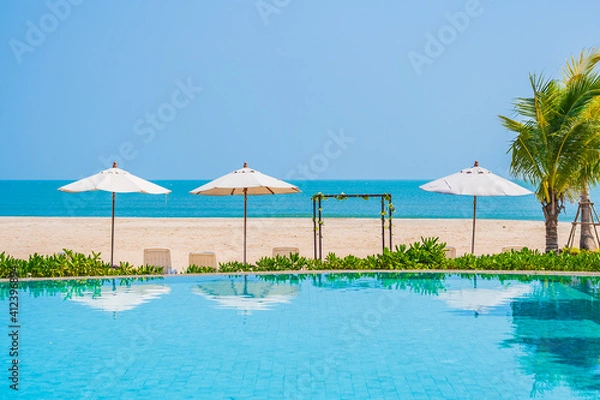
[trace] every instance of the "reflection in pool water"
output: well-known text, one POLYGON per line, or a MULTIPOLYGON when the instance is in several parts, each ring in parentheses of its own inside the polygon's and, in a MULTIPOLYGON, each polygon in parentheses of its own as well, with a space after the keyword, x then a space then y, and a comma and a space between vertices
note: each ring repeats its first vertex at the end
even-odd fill
POLYGON ((476 288, 471 288, 455 290, 450 290, 439 294, 439 298, 445 301, 452 308, 456 308, 464 310, 472 310, 476 316, 487 313, 496 308, 502 305, 510 303, 511 300, 522 297, 532 291, 531 285, 518 284, 494 289, 476 288))
MULTIPOLYGON (((506 399, 540 398, 549 399, 600 398, 600 279, 596 277, 501 275, 462 275, 401 273, 327 274, 168 277, 147 281, 113 279, 69 281, 20 281, 20 381, 18 398, 104 398, 313 399, 364 398, 385 399, 463 399, 467 398, 506 399)), ((8 284, 2 283, 0 294, 4 308, 8 311, 8 284)), ((0 390, 2 399, 13 394, 6 384, 0 390)), ((6 351, 4 363, 8 369, 9 358, 6 351)))
POLYGON ((194 293, 216 302, 223 308, 232 308, 238 310, 240 314, 250 314, 254 311, 268 310, 277 304, 288 303, 298 295, 298 287, 288 284, 284 282, 280 283, 263 280, 252 280, 248 281, 247 275, 241 280, 233 275, 226 280, 220 277, 212 280, 203 281, 193 288, 194 293))
POLYGON ((162 295, 167 294, 172 290, 167 286, 162 286, 154 284, 146 284, 142 285, 133 285, 106 287, 82 292, 75 296, 69 299, 73 301, 103 311, 112 313, 115 318, 118 312, 131 310, 153 299, 160 297, 162 295))
POLYGON ((531 392, 532 397, 541 397, 546 393, 551 393, 554 388, 565 385, 577 391, 590 394, 590 398, 600 398, 600 298, 598 294, 598 284, 590 279, 579 278, 570 279, 566 285, 539 284, 534 286, 533 296, 512 303, 511 308, 514 330, 514 337, 504 341, 505 346, 518 346, 524 353, 520 360, 523 371, 535 377, 531 392))

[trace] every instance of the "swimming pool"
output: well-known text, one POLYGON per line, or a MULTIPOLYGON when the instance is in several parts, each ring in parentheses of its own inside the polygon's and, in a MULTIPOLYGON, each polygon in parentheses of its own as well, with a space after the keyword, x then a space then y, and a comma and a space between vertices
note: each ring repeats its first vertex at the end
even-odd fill
MULTIPOLYGON (((94 398, 150 399, 167 398, 252 399, 567 399, 600 397, 600 281, 599 277, 374 273, 364 274, 325 274, 222 276, 174 276, 152 280, 20 281, 18 347, 18 397, 35 399, 94 398)), ((3 353, 5 376, 0 393, 1 399, 17 393, 9 388, 11 337, 5 336, 3 353)), ((6 316, 5 327, 9 325, 8 283, 2 283, 2 306, 6 316)))

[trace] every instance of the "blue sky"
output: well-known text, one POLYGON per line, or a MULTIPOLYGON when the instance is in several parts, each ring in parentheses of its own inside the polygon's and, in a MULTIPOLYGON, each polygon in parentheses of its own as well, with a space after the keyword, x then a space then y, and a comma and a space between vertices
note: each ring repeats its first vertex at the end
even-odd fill
POLYGON ((505 2, 486 0, 451 1, 263 0, 176 1, 10 0, 0 2, 0 94, 0 128, 3 153, 0 179, 76 179, 95 173, 119 159, 123 168, 148 179, 211 179, 241 167, 243 162, 270 175, 291 179, 433 179, 472 165, 474 159, 500 175, 508 176, 510 134, 498 123, 497 114, 512 115, 511 102, 517 96, 529 96, 528 72, 539 72, 558 77, 568 56, 598 45, 600 5, 598 1, 558 2, 541 1, 505 2))

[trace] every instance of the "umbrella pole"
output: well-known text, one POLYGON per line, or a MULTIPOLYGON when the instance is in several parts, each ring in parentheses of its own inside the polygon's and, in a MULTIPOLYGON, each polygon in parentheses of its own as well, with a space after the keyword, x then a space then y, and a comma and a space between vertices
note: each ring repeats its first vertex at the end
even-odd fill
POLYGON ((243 235, 244 235, 243 247, 244 247, 243 251, 243 255, 244 265, 246 265, 246 241, 247 221, 247 189, 244 189, 244 231, 243 235))
POLYGON ((471 250, 471 254, 474 254, 474 244, 475 238, 476 218, 476 212, 477 196, 474 196, 473 205, 473 220, 472 237, 471 250))
POLYGON ((111 229, 111 255, 110 264, 111 268, 114 268, 114 262, 113 264, 114 254, 114 235, 115 215, 115 203, 116 193, 112 191, 112 208, 111 229))
MULTIPOLYGON (((316 200, 313 196, 312 202, 313 200, 313 240, 314 258, 316 261, 317 257, 317 230, 316 209, 316 200)), ((600 244, 600 239, 599 242, 600 244)))

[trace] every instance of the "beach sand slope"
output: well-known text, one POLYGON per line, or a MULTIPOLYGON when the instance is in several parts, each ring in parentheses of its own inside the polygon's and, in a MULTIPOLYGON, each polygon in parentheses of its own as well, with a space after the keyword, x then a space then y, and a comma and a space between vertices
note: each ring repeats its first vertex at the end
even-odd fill
MULTIPOLYGON (((218 262, 242 260, 243 224, 242 219, 220 218, 117 218, 115 230, 115 261, 127 261, 135 265, 143 264, 143 248, 164 247, 171 249, 173 267, 179 270, 187 265, 189 252, 214 251, 218 262)), ((86 254, 101 252, 103 260, 110 261, 110 218, 67 218, 1 217, 0 222, 0 250, 18 258, 28 258, 31 253, 52 254, 65 248, 86 254)), ((248 220, 247 237, 248 261, 253 262, 264 256, 270 256, 274 246, 290 245, 299 247, 301 255, 313 257, 313 223, 311 218, 258 218, 248 220)), ((323 253, 334 252, 340 256, 351 254, 361 257, 381 252, 381 228, 379 219, 325 219, 323 227, 323 253)), ((479 220, 477 224, 475 254, 499 253, 504 245, 523 245, 533 249, 543 250, 545 246, 545 230, 543 221, 479 220)), ((472 219, 395 219, 393 223, 394 233, 393 239, 394 245, 419 241, 421 237, 439 237, 441 241, 456 248, 458 256, 470 251, 472 219)), ((559 223, 559 246, 564 246, 568 238, 571 223, 559 223)))

